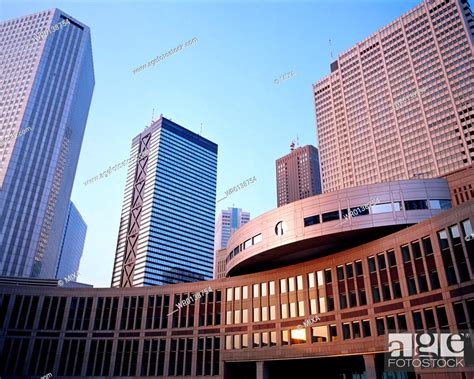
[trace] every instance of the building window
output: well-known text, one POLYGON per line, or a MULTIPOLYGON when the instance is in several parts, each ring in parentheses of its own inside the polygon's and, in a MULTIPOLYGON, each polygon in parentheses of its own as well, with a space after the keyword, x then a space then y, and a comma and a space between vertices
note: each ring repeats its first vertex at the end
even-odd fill
POLYGON ((284 303, 282 303, 281 306, 281 318, 283 319, 287 319, 288 317, 288 304, 284 303))
POLYGON ((473 231, 471 223, 469 219, 462 221, 461 223, 463 231, 463 234, 466 240, 466 237, 471 237, 471 238, 470 242, 474 237, 473 231))
POLYGON ((395 252, 392 250, 387 252, 388 262, 390 267, 395 267, 396 265, 396 259, 395 252))
POLYGON ((296 279, 297 279, 297 290, 303 290, 303 279, 302 275, 298 275, 296 279))
POLYGON ((385 257, 383 253, 379 254, 377 256, 379 270, 383 270, 387 268, 386 267, 385 257))
POLYGON ((256 244, 262 241, 262 234, 259 234, 253 237, 253 244, 256 244))
POLYGON ((341 218, 343 219, 347 219, 348 217, 348 209, 341 209, 341 218))
POLYGON ((314 343, 327 342, 329 337, 328 334, 328 330, 327 326, 315 326, 317 327, 312 327, 312 342, 314 343))
POLYGON ((339 211, 333 211, 331 212, 323 213, 322 216, 322 223, 332 221, 339 220, 339 211))
POLYGON ((422 320, 421 311, 416 311, 412 313, 413 315, 413 319, 415 330, 423 330, 423 324, 422 320))
POLYGON ((343 331, 343 340, 350 339, 350 330, 349 323, 343 323, 342 327, 343 331))
POLYGON ((379 288, 376 286, 372 286, 372 292, 373 302, 376 303, 380 302, 380 297, 379 288))
POLYGON ((403 245, 405 246, 401 246, 401 250, 402 254, 403 262, 406 263, 411 261, 410 251, 409 250, 408 245, 403 245))
POLYGON ((259 284, 253 284, 253 296, 254 298, 258 298, 259 296, 259 284))
POLYGON ((363 276, 363 270, 362 263, 361 261, 357 261, 355 262, 356 274, 358 276, 363 276))
POLYGON ((434 313, 432 309, 425 309, 424 312, 425 319, 426 325, 428 330, 432 330, 436 329, 435 319, 434 317, 434 313))
POLYGON ((286 279, 280 279, 280 293, 285 293, 287 292, 286 279))
POLYGON ((398 281, 394 281, 392 282, 392 286, 394 297, 394 299, 400 298, 402 297, 400 283, 398 281))
POLYGON ((251 245, 252 247, 252 239, 249 239, 245 241, 244 244, 244 250, 250 247, 251 245))
POLYGON ((387 213, 392 212, 392 203, 380 203, 371 206, 371 212, 372 214, 387 213))
POLYGON ((413 255, 415 260, 420 258, 422 257, 420 245, 418 241, 413 241, 415 242, 411 242, 412 252, 413 250, 413 255))
POLYGON ((359 305, 366 305, 367 303, 365 290, 363 289, 359 289, 359 305))
POLYGON ((368 320, 364 320, 362 321, 363 337, 369 337, 371 336, 370 321, 368 320))
POLYGON ((338 338, 337 335, 337 329, 336 325, 330 325, 329 328, 330 340, 334 342, 335 340, 336 342, 338 338))
POLYGON ((428 291, 428 287, 426 277, 424 274, 420 274, 419 276, 418 274, 418 282, 420 293, 428 291))
POLYGON ((407 211, 412 210, 419 210, 428 209, 427 201, 425 200, 410 200, 408 201, 404 201, 404 206, 407 211))
POLYGON ((407 326, 406 318, 404 314, 398 314, 397 317, 398 328, 399 332, 407 331, 408 327, 407 326))
POLYGON ((441 288, 440 287, 440 284, 438 275, 436 270, 432 270, 429 275, 430 277, 431 288, 432 290, 441 288))
POLYGON ((313 216, 312 216, 304 218, 304 227, 305 227, 318 224, 320 223, 320 217, 319 215, 315 215, 313 216))
POLYGON ((358 206, 360 207, 354 207, 350 208, 350 212, 352 217, 356 217, 365 215, 369 215, 369 209, 363 206, 358 206))
POLYGON ((409 294, 409 295, 413 295, 417 293, 416 290, 416 286, 414 277, 408 277, 407 279, 407 283, 409 294))
POLYGON ((260 347, 260 333, 253 333, 253 347, 256 348, 260 347))
POLYGON ((423 249, 426 256, 433 254, 433 249, 430 238, 428 237, 422 239, 423 249))
POLYGON ((325 272, 325 280, 326 284, 328 284, 332 283, 332 280, 331 269, 326 269, 325 272))
POLYGON ((275 295, 275 283, 274 281, 270 281, 269 284, 269 289, 270 295, 275 295))
POLYGON ((368 258, 369 272, 372 273, 376 271, 375 259, 374 257, 370 257, 368 258))
POLYGON ((447 234, 445 230, 441 230, 443 231, 439 231, 438 234, 439 243, 441 250, 445 250, 449 249, 449 244, 447 234))
POLYGON ((436 307, 436 313, 440 329, 449 327, 448 321, 445 308, 444 306, 440 306, 436 307))
POLYGON ((353 278, 353 267, 352 263, 348 263, 347 265, 346 263, 346 276, 348 279, 353 278))
POLYGON ((337 269, 337 275, 338 281, 340 281, 344 280, 344 275, 343 266, 338 266, 337 269))
POLYGON ((253 321, 256 322, 260 322, 260 308, 258 307, 253 309, 253 321))
POLYGON ((226 342, 225 349, 227 350, 231 350, 233 345, 232 343, 233 339, 232 335, 226 335, 226 342))
POLYGON ((383 300, 386 301, 387 301, 391 300, 391 297, 389 285, 388 283, 383 283, 382 286, 382 290, 383 300))
POLYGON ((451 200, 429 200, 430 209, 447 209, 451 208, 451 200))
POLYGON ((243 299, 248 299, 248 286, 246 285, 247 286, 243 286, 242 289, 243 299))
POLYGON ((386 334, 385 333, 384 318, 377 318, 376 320, 376 324, 377 334, 378 336, 386 334))

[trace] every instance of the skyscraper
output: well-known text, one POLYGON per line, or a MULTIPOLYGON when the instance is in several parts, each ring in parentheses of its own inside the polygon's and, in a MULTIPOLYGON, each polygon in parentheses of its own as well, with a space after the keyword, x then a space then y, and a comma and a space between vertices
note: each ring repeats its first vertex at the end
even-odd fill
POLYGON ((87 225, 72 201, 71 201, 69 205, 67 217, 63 234, 63 239, 61 245, 61 251, 57 270, 56 274, 56 278, 61 279, 68 277, 78 278, 74 275, 78 272, 81 259, 87 231, 87 225))
POLYGON ((214 250, 216 251, 227 247, 227 242, 232 233, 236 230, 242 225, 246 223, 250 220, 250 212, 243 212, 241 208, 229 207, 228 206, 227 210, 222 210, 218 216, 216 223, 215 232, 215 237, 214 250))
POLYGON ((0 95, 3 103, 0 107, 0 242, 0 275, 48 278, 55 278, 66 216, 94 86, 93 63, 89 28, 58 9, 53 9, 0 23, 0 44, 1 56, 0 95))
POLYGON ((276 160, 276 171, 277 201, 278 207, 292 202, 298 200, 313 196, 321 193, 321 181, 320 177, 318 149, 312 145, 308 145, 294 149, 294 144, 292 143, 290 153, 276 160))
POLYGON ((168 119, 161 118, 132 140, 131 161, 129 165, 118 238, 112 281, 112 287, 123 287, 153 285, 211 279, 213 267, 214 219, 216 190, 217 150, 216 144, 188 130, 168 119))
POLYGON ((474 23, 468 3, 462 0, 447 1, 426 1, 341 54, 331 66, 331 74, 313 85, 320 153, 323 191, 327 192, 359 185, 402 179, 436 177, 470 165, 474 159, 473 134, 474 74, 474 23))

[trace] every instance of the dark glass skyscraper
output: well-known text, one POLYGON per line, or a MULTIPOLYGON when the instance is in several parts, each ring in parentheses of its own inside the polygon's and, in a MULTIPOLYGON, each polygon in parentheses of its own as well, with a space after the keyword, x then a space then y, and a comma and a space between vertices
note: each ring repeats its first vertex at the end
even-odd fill
POLYGON ((133 139, 119 232, 112 282, 112 287, 123 287, 157 285, 210 279, 212 275, 213 261, 214 221, 216 192, 217 150, 216 144, 186 129, 166 118, 161 118, 133 139))
POLYGON ((64 229, 63 239, 61 245, 61 249, 58 266, 56 274, 56 278, 61 279, 68 277, 72 277, 74 282, 76 280, 84 245, 87 231, 87 225, 73 202, 70 202, 68 213, 64 229))
POLYGON ((0 95, 2 102, 0 115, 0 275, 48 278, 55 278, 65 221, 94 85, 93 63, 89 28, 58 9, 52 9, 46 11, 0 23, 0 68, 0 95))

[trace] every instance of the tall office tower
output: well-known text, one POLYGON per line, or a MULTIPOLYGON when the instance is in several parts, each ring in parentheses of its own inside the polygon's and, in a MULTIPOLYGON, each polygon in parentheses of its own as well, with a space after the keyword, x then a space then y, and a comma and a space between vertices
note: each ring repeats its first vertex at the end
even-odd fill
POLYGON ((402 179, 436 177, 468 166, 474 162, 474 122, 474 80, 474 22, 467 0, 451 0, 447 1, 429 0, 420 4, 399 18, 340 55, 331 65, 331 74, 313 85, 322 174, 323 193, 360 185, 402 179))
POLYGON ((83 250, 87 229, 87 225, 72 201, 71 201, 69 205, 68 213, 62 239, 60 256, 56 274, 56 278, 61 279, 68 277, 72 277, 74 282, 76 281, 83 250))
POLYGON ((58 9, 53 9, 0 23, 0 65, 1 69, 0 86, 0 202, 0 275, 47 278, 55 277, 69 202, 94 86, 93 61, 89 28, 58 9))
POLYGON ((241 225, 246 224, 250 219, 250 212, 243 212, 241 208, 229 207, 228 206, 227 210, 222 210, 219 215, 216 223, 215 232, 215 237, 214 250, 226 249, 228 240, 233 232, 238 229, 241 225))
POLYGON ((133 139, 122 211, 111 287, 126 287, 156 285, 211 279, 213 268, 214 219, 216 193, 217 155, 218 148, 216 144, 161 116, 159 120, 133 139))
POLYGON ((312 145, 308 145, 294 149, 294 142, 291 145, 291 153, 278 159, 276 163, 277 202, 279 207, 297 200, 303 199, 314 195, 321 194, 321 183, 319 163, 318 149, 312 145))

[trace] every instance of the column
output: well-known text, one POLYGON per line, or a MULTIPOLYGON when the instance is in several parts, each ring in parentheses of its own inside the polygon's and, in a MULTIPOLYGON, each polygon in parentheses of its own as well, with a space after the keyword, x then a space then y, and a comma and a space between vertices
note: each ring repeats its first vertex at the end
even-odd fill
POLYGON ((374 354, 367 354, 363 355, 365 367, 366 374, 366 378, 369 379, 377 379, 376 371, 375 356, 374 354))
POLYGON ((257 372, 256 379, 269 379, 268 370, 267 364, 263 361, 259 361, 257 362, 256 363, 256 370, 257 372))

